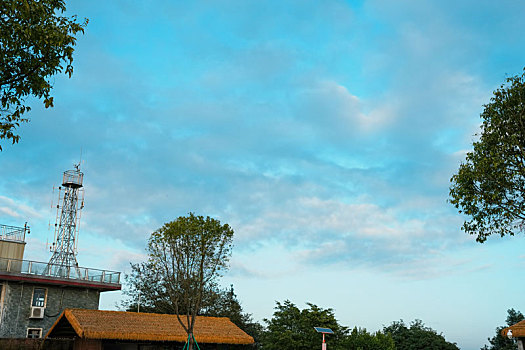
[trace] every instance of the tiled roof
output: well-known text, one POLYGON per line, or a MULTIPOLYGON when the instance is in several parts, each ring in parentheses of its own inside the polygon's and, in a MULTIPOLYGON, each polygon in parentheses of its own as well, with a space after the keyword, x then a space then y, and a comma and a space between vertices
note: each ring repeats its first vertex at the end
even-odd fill
POLYGON ((509 327, 502 329, 501 334, 505 337, 507 336, 508 330, 512 330, 512 336, 515 337, 525 337, 525 320, 523 320, 509 327))
MULTIPOLYGON (((81 338, 92 339, 156 341, 167 341, 186 342, 187 335, 175 315, 96 310, 78 309, 65 309, 45 337, 58 337, 68 331, 72 334, 81 338)), ((252 344, 255 340, 225 317, 212 317, 198 316, 195 322, 194 335, 198 343, 248 344, 252 344)))

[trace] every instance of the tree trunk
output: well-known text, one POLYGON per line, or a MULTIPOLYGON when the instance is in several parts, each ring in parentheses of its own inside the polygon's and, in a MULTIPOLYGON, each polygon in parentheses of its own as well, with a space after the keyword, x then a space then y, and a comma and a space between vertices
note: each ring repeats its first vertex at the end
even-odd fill
POLYGON ((189 335, 189 339, 188 350, 193 350, 193 342, 194 344, 193 338, 193 334, 191 333, 187 334, 189 335))

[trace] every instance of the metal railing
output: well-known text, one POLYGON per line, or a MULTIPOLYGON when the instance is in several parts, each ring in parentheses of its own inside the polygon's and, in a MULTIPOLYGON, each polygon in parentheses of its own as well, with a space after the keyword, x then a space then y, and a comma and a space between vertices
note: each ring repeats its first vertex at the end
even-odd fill
POLYGON ((63 173, 63 184, 64 186, 73 185, 80 187, 82 186, 83 177, 83 173, 78 170, 68 170, 63 173))
POLYGON ((94 282, 112 284, 120 284, 120 272, 81 267, 69 267, 67 266, 34 261, 13 259, 4 258, 0 258, 0 271, 47 277, 53 277, 66 279, 87 281, 94 282))
POLYGON ((4 240, 8 240, 24 242, 25 240, 25 236, 26 232, 29 232, 29 228, 27 224, 23 227, 19 227, 0 224, 0 239, 4 240))

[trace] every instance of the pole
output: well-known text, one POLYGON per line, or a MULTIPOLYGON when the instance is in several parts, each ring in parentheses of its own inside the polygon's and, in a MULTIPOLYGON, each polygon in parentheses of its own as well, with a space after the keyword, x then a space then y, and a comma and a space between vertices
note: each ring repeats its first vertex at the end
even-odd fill
POLYGON ((322 350, 326 350, 327 349, 325 339, 325 335, 323 332, 323 339, 322 346, 322 350))

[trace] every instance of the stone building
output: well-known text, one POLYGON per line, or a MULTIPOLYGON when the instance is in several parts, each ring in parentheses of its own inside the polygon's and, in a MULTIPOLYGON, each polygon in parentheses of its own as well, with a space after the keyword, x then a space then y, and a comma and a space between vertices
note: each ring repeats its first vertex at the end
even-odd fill
POLYGON ((0 225, 0 338, 39 338, 45 335, 66 307, 98 310, 99 305, 100 292, 120 290, 120 272, 111 271, 80 267, 66 267, 43 262, 24 260, 24 253, 26 228, 0 225))

